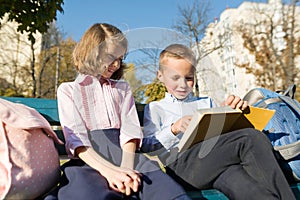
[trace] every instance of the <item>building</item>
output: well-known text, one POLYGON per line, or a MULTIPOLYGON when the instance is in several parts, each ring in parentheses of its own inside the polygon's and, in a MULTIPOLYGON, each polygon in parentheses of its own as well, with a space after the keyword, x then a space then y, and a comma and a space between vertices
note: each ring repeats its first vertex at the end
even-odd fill
MULTIPOLYGON (((8 14, 1 20, 0 35, 0 78, 6 80, 14 85, 26 85, 26 79, 24 79, 24 74, 21 73, 22 69, 24 69, 24 66, 30 66, 32 59, 32 53, 31 44, 26 33, 21 34, 21 33, 17 31, 18 24, 16 22, 12 22, 8 21, 8 14)), ((35 56, 36 62, 38 59, 38 55, 40 54, 41 50, 42 34, 38 33, 34 35, 36 41, 34 45, 33 49, 35 56)))
MULTIPOLYGON (((242 32, 237 30, 241 27, 247 26, 247 24, 264 22, 263 16, 272 16, 272 22, 276 23, 273 41, 278 52, 282 51, 287 45, 284 40, 285 34, 282 27, 282 12, 283 5, 281 0, 269 0, 268 3, 244 2, 237 8, 226 9, 221 15, 219 21, 217 20, 209 25, 203 38, 200 43, 200 47, 203 49, 200 61, 197 67, 197 79, 199 87, 199 92, 200 96, 208 95, 214 97, 219 103, 223 101, 225 97, 230 94, 236 94, 242 97, 244 96, 246 92, 255 87, 258 87, 255 76, 246 72, 246 68, 240 67, 246 64, 257 67, 259 67, 253 54, 250 54, 248 49, 243 46, 242 32)), ((296 14, 300 14, 300 8, 296 7, 296 14)), ((298 55, 296 61, 298 67, 300 63, 298 55)), ((265 24, 262 23, 261 29, 266 28, 265 24)), ((296 20, 297 25, 300 25, 299 21, 296 20)))

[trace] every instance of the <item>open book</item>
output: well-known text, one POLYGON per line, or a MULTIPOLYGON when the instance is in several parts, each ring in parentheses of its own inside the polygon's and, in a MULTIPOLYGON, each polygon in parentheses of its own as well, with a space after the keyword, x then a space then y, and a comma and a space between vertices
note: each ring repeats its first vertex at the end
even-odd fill
POLYGON ((187 149, 193 145, 202 141, 221 134, 244 128, 254 128, 261 131, 266 126, 269 121, 274 115, 275 111, 256 107, 249 106, 246 110, 242 111, 238 109, 233 109, 228 106, 223 107, 219 107, 206 109, 200 109, 195 112, 193 116, 187 129, 183 135, 178 145, 179 151, 182 151, 187 149))

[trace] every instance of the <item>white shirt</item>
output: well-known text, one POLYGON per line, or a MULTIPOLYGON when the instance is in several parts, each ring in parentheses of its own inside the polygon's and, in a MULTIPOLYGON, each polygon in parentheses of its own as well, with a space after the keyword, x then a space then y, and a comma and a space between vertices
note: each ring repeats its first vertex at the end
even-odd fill
POLYGON ((171 131, 171 125, 181 118, 186 115, 193 115, 194 111, 201 108, 209 108, 216 107, 216 105, 211 98, 205 97, 196 97, 191 94, 183 100, 179 100, 170 94, 166 92, 165 98, 159 101, 153 102, 145 106, 144 115, 144 135, 143 146, 153 146, 160 142, 168 151, 172 148, 177 146, 179 141, 182 136, 182 133, 180 133, 175 136, 171 131))

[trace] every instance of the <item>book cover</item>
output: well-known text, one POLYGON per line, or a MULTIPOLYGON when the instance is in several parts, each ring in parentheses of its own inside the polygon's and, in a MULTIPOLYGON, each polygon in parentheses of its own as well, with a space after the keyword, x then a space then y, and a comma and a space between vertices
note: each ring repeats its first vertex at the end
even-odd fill
POLYGON ((269 121, 274 115, 275 111, 256 107, 250 106, 245 110, 233 109, 227 105, 223 107, 219 107, 206 109, 200 109, 195 112, 193 116, 187 129, 183 135, 178 145, 179 152, 187 149, 193 145, 202 141, 225 133, 244 128, 254 128, 261 131, 266 126, 269 121))

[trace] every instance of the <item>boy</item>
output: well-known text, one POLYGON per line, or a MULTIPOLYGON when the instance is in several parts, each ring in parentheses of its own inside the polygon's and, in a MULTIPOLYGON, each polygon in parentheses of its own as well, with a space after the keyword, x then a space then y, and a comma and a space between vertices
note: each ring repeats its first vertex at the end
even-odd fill
MULTIPOLYGON (((206 108, 215 107, 216 105, 211 98, 197 98, 192 95, 192 87, 194 83, 195 63, 195 58, 192 51, 184 45, 174 44, 169 46, 161 52, 159 62, 159 69, 157 75, 158 79, 165 85, 167 92, 163 100, 156 102, 152 102, 146 106, 144 116, 144 132, 145 138, 143 142, 143 151, 153 151, 158 154, 165 167, 168 174, 187 189, 201 189, 214 188, 220 190, 230 199, 295 199, 293 194, 273 154, 271 144, 264 134, 254 129, 244 129, 222 135, 217 138, 213 138, 197 144, 188 150, 183 152, 178 153, 176 146, 190 122, 192 113, 198 108, 206 108)), ((223 104, 236 108, 244 109, 248 106, 246 102, 231 94, 223 104)))

